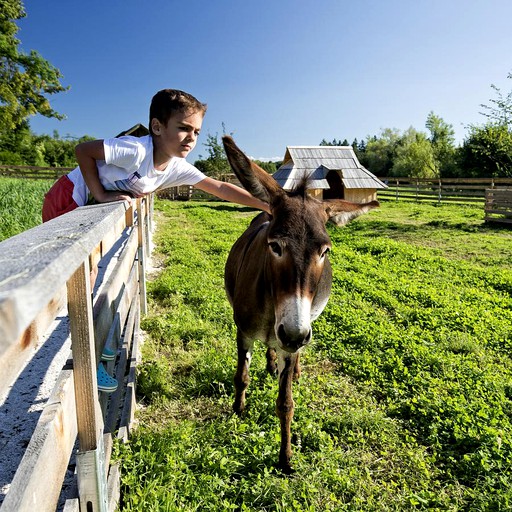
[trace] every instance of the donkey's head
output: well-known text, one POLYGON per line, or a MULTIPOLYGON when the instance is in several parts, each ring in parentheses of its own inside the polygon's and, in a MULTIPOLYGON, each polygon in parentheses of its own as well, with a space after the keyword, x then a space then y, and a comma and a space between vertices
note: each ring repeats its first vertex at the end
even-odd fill
POLYGON ((271 176, 248 158, 235 144, 231 137, 226 136, 222 138, 229 163, 244 188, 256 197, 270 204, 272 215, 266 230, 267 244, 262 260, 266 273, 266 284, 269 288, 273 300, 275 317, 274 331, 279 347, 288 352, 295 352, 311 341, 311 322, 321 313, 329 297, 331 280, 331 270, 327 255, 331 247, 331 242, 325 226, 328 219, 339 225, 344 225, 354 218, 379 205, 376 201, 363 205, 337 200, 325 202, 313 198, 306 193, 307 180, 290 192, 283 190, 271 176))

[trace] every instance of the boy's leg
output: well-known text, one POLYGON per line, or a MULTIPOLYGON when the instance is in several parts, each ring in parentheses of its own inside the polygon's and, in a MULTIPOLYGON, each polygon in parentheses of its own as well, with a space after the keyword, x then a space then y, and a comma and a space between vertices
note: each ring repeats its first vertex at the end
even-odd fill
POLYGON ((64 214, 77 208, 77 204, 73 199, 72 195, 74 186, 70 179, 65 175, 57 180, 45 196, 42 209, 42 218, 44 223, 54 218, 64 214))

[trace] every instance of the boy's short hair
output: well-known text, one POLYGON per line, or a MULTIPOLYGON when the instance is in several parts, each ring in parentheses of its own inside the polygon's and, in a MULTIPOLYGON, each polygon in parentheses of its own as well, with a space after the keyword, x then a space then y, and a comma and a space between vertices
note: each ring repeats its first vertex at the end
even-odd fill
POLYGON ((153 97, 150 105, 149 120, 149 130, 152 136, 151 120, 155 118, 165 125, 166 125, 172 115, 178 112, 200 112, 204 115, 207 109, 207 105, 198 100, 190 94, 180 90, 170 89, 159 90, 153 97))

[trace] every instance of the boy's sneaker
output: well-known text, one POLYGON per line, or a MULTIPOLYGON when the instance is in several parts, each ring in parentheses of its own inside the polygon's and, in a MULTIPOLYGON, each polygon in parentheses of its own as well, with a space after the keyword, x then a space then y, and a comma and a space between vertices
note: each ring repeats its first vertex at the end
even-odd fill
POLYGON ((104 366, 100 363, 98 367, 97 374, 97 383, 98 391, 108 393, 112 393, 117 389, 118 385, 117 380, 110 376, 107 372, 104 366))

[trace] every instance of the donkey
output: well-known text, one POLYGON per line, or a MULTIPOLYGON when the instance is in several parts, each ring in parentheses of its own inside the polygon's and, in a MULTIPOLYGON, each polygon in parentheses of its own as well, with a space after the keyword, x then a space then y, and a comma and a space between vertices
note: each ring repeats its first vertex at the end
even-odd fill
POLYGON ((272 177, 248 158, 236 145, 231 137, 223 136, 223 143, 229 163, 244 188, 256 197, 270 204, 272 214, 260 213, 232 247, 225 266, 225 286, 228 299, 233 309, 237 333, 238 364, 234 379, 235 389, 233 411, 240 415, 244 409, 246 389, 249 383, 249 370, 254 340, 259 339, 267 345, 267 371, 278 375, 279 383, 276 411, 281 427, 281 442, 278 467, 286 474, 294 472, 290 465, 291 452, 291 423, 294 411, 294 402, 292 396, 292 381, 300 376, 300 352, 312 339, 311 322, 319 316, 327 302, 331 291, 332 272, 328 257, 331 244, 325 225, 328 219, 338 225, 344 225, 354 218, 380 205, 376 200, 362 205, 340 200, 320 201, 306 194, 306 181, 291 193, 283 190, 272 177))

